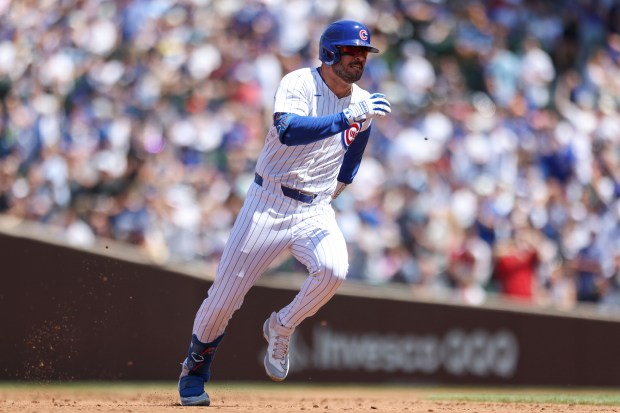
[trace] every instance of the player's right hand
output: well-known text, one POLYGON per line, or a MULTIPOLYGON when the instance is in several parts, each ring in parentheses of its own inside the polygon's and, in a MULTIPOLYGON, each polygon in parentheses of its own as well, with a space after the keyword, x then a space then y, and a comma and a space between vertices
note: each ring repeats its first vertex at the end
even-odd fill
POLYGON ((384 94, 376 93, 371 95, 367 98, 357 103, 350 106, 343 111, 350 125, 356 122, 364 121, 369 118, 376 116, 384 116, 391 112, 391 106, 384 94))

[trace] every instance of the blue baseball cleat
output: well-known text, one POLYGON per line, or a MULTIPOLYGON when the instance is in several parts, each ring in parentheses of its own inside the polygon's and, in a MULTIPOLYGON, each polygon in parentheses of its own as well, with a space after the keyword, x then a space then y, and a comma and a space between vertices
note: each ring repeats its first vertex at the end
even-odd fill
POLYGON ((210 367, 214 357, 217 347, 223 338, 223 334, 210 343, 203 343, 199 341, 196 335, 193 334, 187 357, 182 364, 182 371, 179 380, 178 386, 181 403, 184 406, 210 406, 210 400, 209 396, 204 389, 204 384, 210 380, 210 367))
POLYGON ((181 405, 186 406, 210 406, 210 400, 209 395, 205 392, 204 387, 205 382, 202 378, 195 376, 191 376, 184 376, 179 379, 179 390, 181 405))

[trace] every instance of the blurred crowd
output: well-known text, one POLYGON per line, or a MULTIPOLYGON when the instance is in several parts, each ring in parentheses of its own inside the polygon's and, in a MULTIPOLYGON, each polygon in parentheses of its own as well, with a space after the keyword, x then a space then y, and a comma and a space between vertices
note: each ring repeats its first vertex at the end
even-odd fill
MULTIPOLYGON (((356 180, 333 204, 350 248, 350 279, 377 285, 402 283, 418 294, 429 294, 474 305, 484 302, 491 293, 533 304, 572 309, 579 302, 592 302, 602 311, 620 311, 620 4, 614 0, 348 0, 0 0, 0 213, 62 229, 63 240, 84 247, 103 237, 138 245, 158 263, 203 262, 213 272, 249 184, 271 117, 273 95, 282 75, 301 66, 318 66, 318 39, 327 24, 342 17, 359 20, 371 27, 372 41, 383 53, 369 57, 361 87, 385 93, 393 104, 393 115, 374 122, 369 146, 356 180)), ((275 269, 304 271, 297 262, 283 256, 275 269)))

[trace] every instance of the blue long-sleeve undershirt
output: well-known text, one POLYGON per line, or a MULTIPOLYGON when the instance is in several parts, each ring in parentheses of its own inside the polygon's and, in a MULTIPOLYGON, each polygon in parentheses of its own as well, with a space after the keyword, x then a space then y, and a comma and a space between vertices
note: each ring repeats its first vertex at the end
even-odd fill
POLYGON ((367 129, 359 133, 349 147, 344 157, 337 180, 343 183, 347 184, 351 184, 358 171, 361 163, 362 158, 370 136, 371 125, 367 129))
POLYGON ((274 125, 277 129, 280 142, 288 146, 295 146, 309 144, 326 138, 350 128, 351 127, 343 112, 320 117, 301 116, 289 113, 277 113, 274 117, 274 125))

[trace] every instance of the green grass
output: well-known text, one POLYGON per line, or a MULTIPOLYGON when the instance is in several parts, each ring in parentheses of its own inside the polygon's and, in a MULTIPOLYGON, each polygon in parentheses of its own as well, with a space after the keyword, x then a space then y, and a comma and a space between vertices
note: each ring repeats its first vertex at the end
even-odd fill
POLYGON ((520 389, 512 391, 500 392, 493 390, 486 391, 479 389, 461 393, 435 393, 425 396, 424 399, 439 401, 455 401, 474 402, 497 403, 526 403, 559 404, 590 405, 620 406, 620 392, 603 390, 599 391, 587 390, 589 391, 579 390, 544 390, 538 389, 530 391, 520 389))

